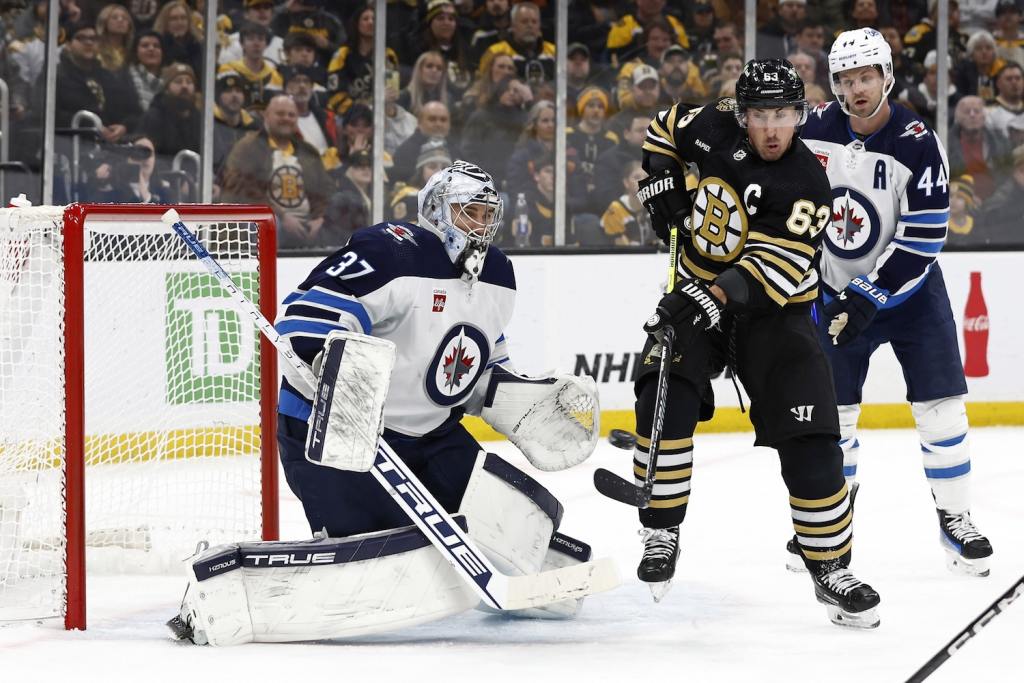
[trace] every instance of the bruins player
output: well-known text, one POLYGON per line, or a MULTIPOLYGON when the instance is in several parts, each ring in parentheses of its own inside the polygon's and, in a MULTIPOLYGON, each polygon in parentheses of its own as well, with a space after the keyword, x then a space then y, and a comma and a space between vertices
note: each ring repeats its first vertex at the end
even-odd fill
POLYGON ((844 478, 837 412, 829 368, 817 338, 810 307, 818 295, 817 252, 831 215, 831 190, 821 164, 795 134, 808 117, 803 83, 788 60, 768 59, 748 62, 736 85, 736 100, 725 98, 696 109, 679 103, 658 114, 650 125, 643 149, 644 178, 638 194, 651 215, 654 229, 665 240, 670 224, 683 225, 683 217, 690 217, 689 233, 682 235, 677 287, 663 297, 644 330, 649 334, 635 388, 639 437, 634 456, 635 471, 641 478, 646 467, 657 381, 658 333, 667 323, 676 329, 663 435, 658 447, 656 479, 649 507, 640 511, 645 549, 637 573, 659 601, 668 588, 678 555, 678 532, 687 510, 692 464, 692 438, 697 421, 711 419, 715 405, 709 377, 729 364, 749 394, 757 444, 778 450, 799 546, 814 583, 815 593, 835 624, 867 628, 877 626, 878 594, 848 571, 852 544, 852 510, 844 478), (692 200, 685 190, 684 175, 687 164, 696 164, 701 179, 692 200))

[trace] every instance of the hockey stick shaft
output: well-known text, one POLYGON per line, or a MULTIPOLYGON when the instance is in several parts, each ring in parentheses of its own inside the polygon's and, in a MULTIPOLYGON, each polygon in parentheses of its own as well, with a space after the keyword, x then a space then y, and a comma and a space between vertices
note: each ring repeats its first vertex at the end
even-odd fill
MULTIPOLYGON (((650 502, 657 470, 657 459, 667 402, 667 392, 669 377, 669 372, 673 351, 675 333, 672 325, 666 325, 661 332, 661 352, 648 453, 643 484, 638 486, 603 468, 596 470, 594 474, 594 483, 597 490, 606 496, 618 501, 641 508, 646 508, 650 502)), ((666 291, 671 292, 675 287, 678 259, 678 227, 672 226, 670 233, 670 263, 666 291)))
POLYGON ((1013 602, 1024 594, 1024 576, 1021 576, 1015 583, 965 628, 961 631, 916 672, 907 679, 907 683, 919 683, 925 680, 946 661, 952 657, 966 642, 976 635, 996 616, 1001 613, 1013 602))
MULTIPOLYGON (((619 584, 617 567, 607 558, 531 575, 510 577, 499 572, 482 553, 422 484, 415 475, 382 438, 378 444, 377 455, 370 471, 435 547, 485 603, 496 609, 524 609, 611 589, 619 584)), ((172 208, 163 215, 162 220, 171 227, 231 295, 240 310, 249 316, 307 385, 308 391, 315 392, 316 380, 312 373, 255 305, 249 300, 172 208)))

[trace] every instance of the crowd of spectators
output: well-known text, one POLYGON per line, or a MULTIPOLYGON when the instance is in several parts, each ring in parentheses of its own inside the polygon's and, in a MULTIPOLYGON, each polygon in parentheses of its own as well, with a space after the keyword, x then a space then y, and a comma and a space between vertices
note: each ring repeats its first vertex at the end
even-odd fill
MULTIPOLYGON (((700 104, 731 95, 745 60, 742 3, 720 0, 568 0, 567 97, 559 102, 555 91, 555 0, 387 0, 385 64, 374 64, 375 3, 362 0, 222 0, 218 3, 213 150, 216 201, 269 203, 277 212, 282 249, 338 247, 370 220, 374 157, 382 157, 386 175, 386 219, 415 221, 417 192, 431 173, 455 158, 468 158, 491 172, 506 198, 508 224, 499 239, 509 246, 546 246, 554 244, 554 191, 557 174, 565 175, 568 245, 651 245, 656 239, 635 194, 642 144, 650 116, 676 100, 700 104), (385 78, 383 150, 374 150, 374 75, 385 78), (556 114, 564 106, 568 124, 565 167, 555 167, 556 114)), ((1024 44, 1019 0, 950 1, 950 89, 938 94, 935 0, 759 0, 757 57, 787 57, 804 79, 812 106, 832 99, 826 54, 839 31, 862 26, 878 27, 893 50, 896 84, 890 96, 934 127, 938 97, 948 97, 951 212, 949 242, 959 245, 1021 245, 1015 201, 1024 187, 1024 44)), ((71 158, 69 140, 86 141, 76 167, 60 164, 55 200, 184 201, 195 198, 203 116, 200 86, 204 52, 203 0, 102 2, 89 0, 61 0, 59 60, 55 109, 61 159, 71 158), (75 113, 93 111, 102 124, 85 132, 75 113)), ((3 13, 2 76, 9 86, 14 152, 31 169, 40 167, 47 1, 21 0, 3 13)))

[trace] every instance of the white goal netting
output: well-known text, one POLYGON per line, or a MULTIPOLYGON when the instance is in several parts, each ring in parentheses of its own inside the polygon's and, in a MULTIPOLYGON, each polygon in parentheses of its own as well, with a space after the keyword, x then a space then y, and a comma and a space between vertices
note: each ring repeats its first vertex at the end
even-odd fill
MULTIPOLYGON (((65 371, 74 352, 66 340, 84 337, 84 397, 70 397, 71 413, 81 400, 85 419, 85 535, 88 571, 143 572, 177 570, 177 562, 191 553, 200 539, 214 543, 261 538, 260 357, 258 336, 252 324, 234 311, 231 301, 175 234, 160 222, 159 213, 87 217, 81 222, 58 206, 25 209, 0 209, 0 621, 61 615, 65 608, 66 482, 68 399, 65 371), (84 230, 83 281, 74 279, 73 254, 64 255, 64 231, 84 230), (81 288, 85 317, 65 316, 65 304, 75 288, 81 288)), ((252 301, 259 302, 259 268, 255 223, 218 221, 195 224, 199 237, 252 301)))

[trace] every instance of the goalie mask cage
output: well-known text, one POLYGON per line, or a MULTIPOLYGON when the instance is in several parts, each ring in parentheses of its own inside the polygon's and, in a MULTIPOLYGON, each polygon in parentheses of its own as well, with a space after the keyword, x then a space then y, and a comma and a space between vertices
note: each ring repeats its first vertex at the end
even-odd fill
MULTIPOLYGON (((274 349, 234 307, 230 297, 161 218, 167 206, 76 204, 66 207, 0 208, 0 622, 64 616, 65 628, 85 628, 85 570, 118 573, 176 572, 202 539, 214 543, 277 538, 276 357, 274 349)), ((267 207, 231 205, 185 205, 175 207, 238 285, 270 321, 275 318, 275 221, 267 207)))

